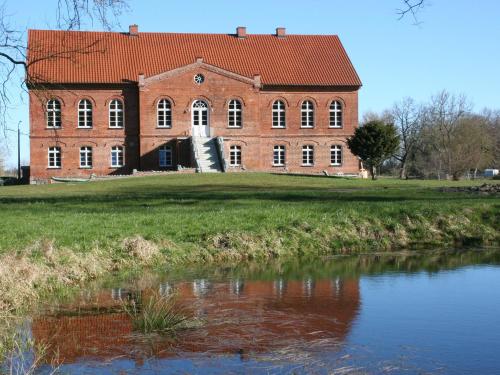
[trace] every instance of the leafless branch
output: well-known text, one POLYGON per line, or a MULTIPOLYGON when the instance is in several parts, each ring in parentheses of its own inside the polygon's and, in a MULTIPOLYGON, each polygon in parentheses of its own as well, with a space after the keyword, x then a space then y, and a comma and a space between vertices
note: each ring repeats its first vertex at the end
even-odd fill
POLYGON ((419 24, 420 23, 417 16, 418 12, 425 6, 426 2, 425 0, 402 0, 404 5, 401 9, 397 9, 397 13, 399 16, 399 20, 403 19, 406 15, 411 15, 413 19, 415 24, 419 24))

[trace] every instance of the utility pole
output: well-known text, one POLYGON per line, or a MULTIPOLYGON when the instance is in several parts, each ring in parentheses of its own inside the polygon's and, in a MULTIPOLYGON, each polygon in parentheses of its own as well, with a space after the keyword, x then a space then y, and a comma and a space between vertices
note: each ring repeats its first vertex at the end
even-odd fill
POLYGON ((19 121, 18 124, 17 132, 18 150, 18 169, 17 173, 18 177, 18 183, 20 182, 21 178, 21 170, 20 151, 20 126, 22 122, 23 121, 19 121))

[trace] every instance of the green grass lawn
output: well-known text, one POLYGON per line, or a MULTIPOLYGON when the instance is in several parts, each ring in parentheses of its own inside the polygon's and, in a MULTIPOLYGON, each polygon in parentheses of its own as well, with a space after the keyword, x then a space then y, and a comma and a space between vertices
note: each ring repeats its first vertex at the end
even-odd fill
POLYGON ((16 186, 0 188, 0 252, 25 248, 39 239, 54 240, 57 246, 69 247, 77 251, 87 250, 95 246, 112 246, 125 238, 138 235, 157 243, 172 242, 180 246, 211 244, 217 236, 229 233, 243 236, 240 242, 253 235, 260 236, 262 242, 268 233, 274 233, 274 240, 281 235, 284 241, 301 231, 300 239, 288 245, 302 246, 310 241, 314 246, 328 243, 326 247, 344 249, 350 246, 381 249, 391 241, 391 234, 411 244, 420 242, 449 244, 456 239, 477 239, 486 231, 484 240, 498 240, 497 234, 500 202, 499 197, 465 193, 443 193, 437 189, 442 186, 477 185, 486 181, 402 181, 395 179, 381 179, 377 181, 325 177, 242 173, 238 174, 222 174, 170 175, 130 178, 81 184, 56 184, 40 186, 16 186), (364 245, 360 243, 356 236, 361 237, 364 245))

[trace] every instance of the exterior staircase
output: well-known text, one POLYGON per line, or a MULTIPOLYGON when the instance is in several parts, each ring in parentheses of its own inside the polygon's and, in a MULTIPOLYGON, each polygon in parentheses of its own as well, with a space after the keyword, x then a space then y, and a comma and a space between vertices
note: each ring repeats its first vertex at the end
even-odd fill
POLYGON ((208 173, 223 172, 223 164, 221 163, 219 147, 217 138, 203 137, 192 137, 192 144, 195 162, 197 169, 202 173, 208 173))

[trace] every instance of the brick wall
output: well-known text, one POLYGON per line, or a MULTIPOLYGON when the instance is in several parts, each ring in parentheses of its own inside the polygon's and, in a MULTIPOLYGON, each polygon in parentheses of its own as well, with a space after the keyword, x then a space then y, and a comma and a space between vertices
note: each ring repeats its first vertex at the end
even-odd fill
POLYGON ((225 137, 225 157, 229 158, 230 145, 240 145, 242 152, 242 168, 230 168, 235 171, 240 170, 283 171, 303 173, 319 173, 324 170, 331 172, 357 173, 359 169, 358 162, 345 145, 345 139, 352 134, 358 122, 358 100, 357 89, 347 88, 329 91, 319 88, 259 88, 247 80, 198 66, 157 80, 148 80, 142 85, 68 87, 64 90, 54 89, 42 94, 35 91, 30 91, 31 147, 31 180, 45 180, 53 176, 86 176, 92 173, 101 175, 130 173, 133 169, 148 170, 159 170, 158 149, 163 144, 172 145, 174 150, 173 165, 191 166, 188 138, 191 134, 191 103, 199 98, 209 104, 210 135, 225 137), (49 96, 59 98, 62 105, 62 128, 58 130, 47 129, 44 104, 49 96), (121 98, 125 104, 125 129, 110 129, 108 125, 108 102, 114 98, 121 98), (88 98, 93 104, 93 129, 77 129, 78 102, 83 98, 88 98), (238 129, 228 128, 228 103, 231 98, 241 100, 243 115, 243 127, 238 129), (157 124, 157 102, 163 98, 170 100, 172 107, 172 128, 159 128, 157 124), (272 102, 280 98, 286 105, 286 129, 272 129, 272 102), (332 100, 339 100, 343 105, 343 129, 329 128, 329 107, 332 100), (301 128, 301 104, 306 98, 314 103, 315 117, 315 127, 311 129, 301 128), (117 169, 110 167, 110 150, 113 145, 124 145, 126 152, 125 159, 126 167, 117 169), (62 169, 48 169, 47 148, 56 145, 62 148, 62 169), (93 146, 93 169, 79 169, 79 150, 81 146, 93 146), (279 144, 286 145, 286 167, 272 167, 273 146, 279 144), (336 167, 330 166, 330 147, 333 143, 343 145, 343 165, 336 167), (306 144, 314 146, 314 166, 302 167, 302 147, 306 144), (204 74, 205 80, 202 84, 196 84, 192 78, 198 73, 204 74))

